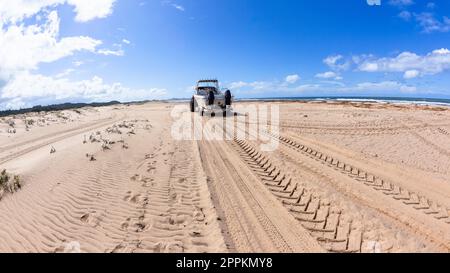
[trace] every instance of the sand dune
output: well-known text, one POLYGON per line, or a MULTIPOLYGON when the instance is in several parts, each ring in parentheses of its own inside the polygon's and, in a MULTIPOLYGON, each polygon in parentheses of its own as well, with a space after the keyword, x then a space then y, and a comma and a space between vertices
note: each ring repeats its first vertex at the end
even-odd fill
MULTIPOLYGON (((177 141, 172 136, 171 127, 173 123, 171 112, 175 104, 166 103, 94 108, 0 118, 0 169, 20 175, 23 186, 17 193, 5 193, 0 203, 0 252, 339 252, 450 252, 450 110, 422 106, 356 103, 307 103, 277 102, 281 110, 280 133, 264 132, 264 138, 280 141, 279 148, 272 152, 263 151, 257 138, 239 139, 232 136, 227 141, 191 140, 177 141)), ((205 117, 201 122, 220 125, 224 119, 205 117)))

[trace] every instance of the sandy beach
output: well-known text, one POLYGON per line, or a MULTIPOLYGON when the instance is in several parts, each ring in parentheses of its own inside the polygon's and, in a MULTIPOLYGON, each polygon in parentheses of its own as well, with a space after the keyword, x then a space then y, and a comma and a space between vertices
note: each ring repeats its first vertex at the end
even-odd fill
MULTIPOLYGON (((408 104, 400 105, 357 102, 257 102, 263 105, 277 105, 281 111, 278 132, 267 131, 265 137, 280 143, 275 151, 263 151, 260 139, 178 140, 172 136, 174 106, 188 107, 186 103, 153 102, 144 104, 123 105, 26 114, 0 118, 0 171, 4 169, 11 175, 20 175, 21 187, 14 192, 4 191, 0 201, 0 252, 133 252, 202 252, 296 252, 372 253, 377 252, 450 252, 450 108, 408 104)), ((222 124, 223 117, 204 117, 201 122, 222 124)), ((256 102, 240 102, 243 107, 256 102)))

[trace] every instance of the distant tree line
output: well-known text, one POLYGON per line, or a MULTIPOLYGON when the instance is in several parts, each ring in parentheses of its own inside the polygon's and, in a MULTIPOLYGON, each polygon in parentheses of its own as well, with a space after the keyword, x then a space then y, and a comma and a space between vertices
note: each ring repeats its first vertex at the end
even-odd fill
POLYGON ((66 110, 77 109, 85 107, 98 107, 116 105, 122 104, 120 102, 116 101, 110 101, 112 102, 100 103, 68 103, 58 104, 46 106, 42 106, 40 105, 29 108, 17 110, 8 110, 0 111, 0 117, 4 117, 6 116, 22 114, 31 113, 42 112, 57 111, 66 110))

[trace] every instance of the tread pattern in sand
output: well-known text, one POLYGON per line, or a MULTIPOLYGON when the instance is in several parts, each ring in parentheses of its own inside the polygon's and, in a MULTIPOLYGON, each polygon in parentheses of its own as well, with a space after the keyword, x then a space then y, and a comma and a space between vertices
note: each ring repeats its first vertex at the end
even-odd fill
POLYGON ((417 210, 421 211, 425 214, 449 224, 450 224, 450 210, 422 195, 398 186, 392 182, 384 180, 373 174, 367 172, 344 162, 336 158, 327 155, 317 150, 304 145, 284 136, 279 136, 271 135, 277 138, 285 145, 290 148, 307 155, 312 158, 319 160, 327 166, 346 174, 352 178, 363 183, 368 186, 389 196, 405 205, 410 206, 417 210))
POLYGON ((352 227, 351 221, 342 221, 342 211, 328 202, 324 202, 318 194, 301 186, 290 178, 268 158, 259 152, 246 141, 235 139, 233 145, 237 149, 244 160, 259 177, 264 184, 283 204, 301 225, 326 249, 330 252, 350 253, 361 252, 362 242, 362 231, 357 228, 352 227))

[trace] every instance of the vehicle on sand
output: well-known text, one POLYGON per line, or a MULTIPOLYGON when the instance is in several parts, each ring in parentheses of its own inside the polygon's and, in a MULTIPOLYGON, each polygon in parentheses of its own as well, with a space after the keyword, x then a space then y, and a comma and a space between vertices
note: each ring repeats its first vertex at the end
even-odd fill
POLYGON ((202 80, 198 81, 195 89, 195 93, 191 99, 190 104, 190 108, 191 112, 199 112, 202 117, 206 114, 211 114, 211 116, 215 116, 218 113, 222 113, 224 117, 231 113, 232 109, 233 97, 230 90, 221 90, 219 85, 219 81, 215 79, 210 80, 202 80))

